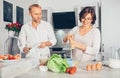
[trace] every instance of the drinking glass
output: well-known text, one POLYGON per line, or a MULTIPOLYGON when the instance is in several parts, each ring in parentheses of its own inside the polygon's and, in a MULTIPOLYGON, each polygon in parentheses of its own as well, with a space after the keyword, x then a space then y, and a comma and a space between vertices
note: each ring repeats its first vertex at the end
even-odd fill
POLYGON ((46 66, 49 58, 50 56, 50 54, 40 54, 40 60, 39 58, 40 65, 46 66))

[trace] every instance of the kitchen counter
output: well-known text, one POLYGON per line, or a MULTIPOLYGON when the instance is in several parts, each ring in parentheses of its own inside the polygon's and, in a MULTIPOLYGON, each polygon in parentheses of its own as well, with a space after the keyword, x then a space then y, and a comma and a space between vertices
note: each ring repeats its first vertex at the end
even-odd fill
MULTIPOLYGON (((48 71, 44 71, 44 72, 39 70, 39 68, 34 68, 28 72, 21 75, 17 77, 14 78, 120 78, 120 69, 114 69, 107 67, 103 67, 102 70, 96 71, 87 71, 85 70, 85 66, 78 66, 77 71, 76 73, 72 75, 65 73, 55 73, 48 71)), ((84 63, 83 65, 85 65, 84 63)))
POLYGON ((32 69, 32 65, 30 60, 28 59, 20 59, 18 60, 6 60, 0 61, 0 78, 13 78, 26 72, 27 72, 32 69))

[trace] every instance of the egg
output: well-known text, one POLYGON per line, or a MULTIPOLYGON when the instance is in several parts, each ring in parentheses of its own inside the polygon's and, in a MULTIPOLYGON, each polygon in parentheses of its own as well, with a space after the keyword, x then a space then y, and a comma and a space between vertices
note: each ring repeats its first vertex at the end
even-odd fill
POLYGON ((91 70, 94 70, 92 71, 96 70, 96 64, 92 64, 91 66, 91 70))
POLYGON ((96 69, 98 70, 102 69, 102 64, 103 63, 99 62, 97 63, 96 64, 96 69))
POLYGON ((89 64, 86 65, 86 70, 89 71, 91 70, 91 65, 89 64))

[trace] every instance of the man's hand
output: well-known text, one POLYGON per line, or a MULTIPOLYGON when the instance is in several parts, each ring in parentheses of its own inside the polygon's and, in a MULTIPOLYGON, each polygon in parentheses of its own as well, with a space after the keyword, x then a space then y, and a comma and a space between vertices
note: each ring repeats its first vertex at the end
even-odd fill
POLYGON ((23 48, 24 53, 27 54, 28 54, 28 53, 31 48, 26 46, 26 47, 23 48))
POLYGON ((46 42, 41 42, 41 44, 37 47, 40 48, 45 48, 46 46, 46 42))
POLYGON ((51 46, 53 44, 49 41, 45 41, 47 42, 41 42, 41 44, 37 47, 40 48, 44 48, 48 46, 51 46))

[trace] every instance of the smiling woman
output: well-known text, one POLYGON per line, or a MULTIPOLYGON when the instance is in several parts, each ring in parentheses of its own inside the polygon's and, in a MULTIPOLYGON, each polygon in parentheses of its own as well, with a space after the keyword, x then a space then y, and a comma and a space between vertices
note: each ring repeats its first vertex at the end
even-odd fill
POLYGON ((65 42, 69 41, 70 43, 70 44, 72 51, 73 59, 80 61, 91 61, 97 58, 95 57, 98 55, 100 47, 100 32, 98 28, 92 26, 94 25, 96 20, 96 16, 94 8, 92 7, 86 6, 88 7, 84 7, 79 14, 79 21, 80 21, 82 25, 74 27, 74 28, 70 30, 68 34, 64 37, 63 41, 65 42))

